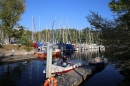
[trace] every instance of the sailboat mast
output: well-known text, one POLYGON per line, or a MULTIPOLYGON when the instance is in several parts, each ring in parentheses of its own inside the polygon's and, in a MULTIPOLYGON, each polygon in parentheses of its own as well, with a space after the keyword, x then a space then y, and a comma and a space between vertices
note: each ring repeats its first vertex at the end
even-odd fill
POLYGON ((64 28, 63 31, 63 43, 65 43, 64 38, 64 28))
POLYGON ((53 29, 56 17, 55 18, 52 25, 52 35, 53 37, 52 42, 54 42, 54 29, 53 29))
POLYGON ((48 26, 46 24, 46 30, 45 28, 46 35, 46 39, 45 37, 47 43, 48 39, 47 41, 48 36, 48 32, 47 29, 48 31, 48 26))
POLYGON ((81 40, 80 33, 80 29, 79 31, 79 37, 80 47, 80 51, 81 49, 81 40))
POLYGON ((40 15, 39 17, 39 42, 41 38, 40 31, 40 15))
POLYGON ((67 27, 65 29, 65 31, 66 35, 65 33, 66 37, 66 43, 68 43, 68 17, 67 19, 65 27, 67 27))
POLYGON ((33 36, 33 27, 34 29, 33 22, 33 15, 32 17, 32 41, 34 39, 33 36))
POLYGON ((32 15, 32 40, 35 41, 35 38, 34 33, 36 32, 35 29, 34 17, 32 15), (35 32, 33 32, 34 29, 35 32))
POLYGON ((61 38, 60 36, 60 42, 63 42, 62 37, 62 29, 61 25, 62 21, 62 14, 61 16, 59 27, 60 29, 60 34, 61 38))
POLYGON ((77 34, 77 30, 75 30, 76 38, 76 45, 77 43, 77 37, 78 39, 77 34))
POLYGON ((86 29, 86 45, 87 43, 87 27, 86 29))

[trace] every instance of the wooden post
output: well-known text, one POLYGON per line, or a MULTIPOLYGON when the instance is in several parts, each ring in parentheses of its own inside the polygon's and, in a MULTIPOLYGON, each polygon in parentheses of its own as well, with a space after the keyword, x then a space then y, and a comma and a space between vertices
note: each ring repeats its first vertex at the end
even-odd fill
POLYGON ((99 57, 100 55, 100 44, 99 46, 99 57))
POLYGON ((49 42, 47 45, 47 57, 46 70, 46 78, 50 78, 51 76, 51 71, 52 59, 52 46, 49 42))

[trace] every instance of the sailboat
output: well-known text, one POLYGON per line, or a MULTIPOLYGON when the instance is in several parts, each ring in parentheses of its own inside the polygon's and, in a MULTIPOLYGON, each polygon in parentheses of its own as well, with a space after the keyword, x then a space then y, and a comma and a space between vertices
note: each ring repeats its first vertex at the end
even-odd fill
MULTIPOLYGON (((43 43, 43 44, 40 48, 39 46, 39 50, 34 53, 34 56, 39 58, 40 57, 46 59, 47 55, 47 51, 46 46, 47 48, 47 43, 43 43)), ((54 42, 54 32, 53 28, 55 21, 55 19, 52 26, 52 35, 53 39, 52 37, 52 43, 53 47, 52 56, 55 56, 60 55, 61 51, 62 50, 58 49, 58 47, 54 42)))
MULTIPOLYGON (((38 51, 34 52, 34 56, 37 58, 41 58, 46 59, 47 55, 47 51, 46 46, 47 48, 47 43, 44 43, 40 48, 38 51)), ((61 50, 57 48, 57 45, 53 45, 53 49, 52 54, 53 58, 55 56, 60 56, 61 52, 61 50)))
POLYGON ((32 41, 31 46, 35 48, 38 48, 38 43, 37 45, 35 35, 36 31, 35 28, 34 17, 32 16, 32 41), (34 29, 35 31, 34 33, 33 31, 34 29))

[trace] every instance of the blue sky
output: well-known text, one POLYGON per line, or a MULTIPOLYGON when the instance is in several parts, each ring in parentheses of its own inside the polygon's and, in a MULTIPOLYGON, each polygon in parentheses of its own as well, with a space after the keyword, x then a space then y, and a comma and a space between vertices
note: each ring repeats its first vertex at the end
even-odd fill
POLYGON ((86 27, 90 27, 90 25, 86 18, 84 17, 90 14, 90 10, 96 12, 98 12, 101 16, 105 18, 112 19, 112 13, 109 8, 108 6, 108 2, 112 1, 110 0, 26 0, 26 9, 24 13, 24 15, 23 13, 20 22, 19 20, 20 25, 27 27, 32 31, 32 30, 34 31, 45 30, 43 29, 47 28, 51 29, 51 25, 50 23, 54 21, 55 18, 55 22, 54 29, 55 29, 60 27, 65 28, 70 27, 68 28, 82 29, 86 27), (35 29, 36 30, 34 30, 32 22, 32 16, 34 17, 35 29), (60 20, 61 22, 61 27, 60 25, 60 20), (39 22, 40 20, 40 24, 39 22))

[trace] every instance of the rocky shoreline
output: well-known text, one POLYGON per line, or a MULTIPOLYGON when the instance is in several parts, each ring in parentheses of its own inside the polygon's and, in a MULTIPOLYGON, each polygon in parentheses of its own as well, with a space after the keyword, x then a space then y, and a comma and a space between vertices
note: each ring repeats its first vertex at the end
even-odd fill
POLYGON ((11 50, 5 51, 7 50, 0 49, 0 62, 10 62, 24 60, 31 59, 35 59, 35 57, 33 55, 35 51, 36 50, 32 50, 28 52, 25 50, 11 50))
POLYGON ((23 55, 32 54, 36 51, 34 50, 28 51, 28 52, 25 50, 7 50, 9 51, 1 49, 0 52, 0 57, 5 57, 13 55, 23 55))

